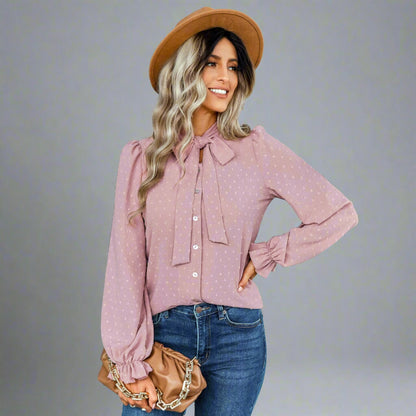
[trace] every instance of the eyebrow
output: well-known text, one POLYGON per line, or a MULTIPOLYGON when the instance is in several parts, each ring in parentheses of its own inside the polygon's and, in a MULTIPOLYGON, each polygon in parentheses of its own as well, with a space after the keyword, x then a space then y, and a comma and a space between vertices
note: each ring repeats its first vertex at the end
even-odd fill
MULTIPOLYGON (((212 55, 208 56, 216 59, 221 60, 221 57, 217 56, 218 55, 210 54, 212 55)), ((238 64, 238 60, 236 58, 232 58, 228 60, 228 62, 233 61, 233 62, 237 62, 238 64)))

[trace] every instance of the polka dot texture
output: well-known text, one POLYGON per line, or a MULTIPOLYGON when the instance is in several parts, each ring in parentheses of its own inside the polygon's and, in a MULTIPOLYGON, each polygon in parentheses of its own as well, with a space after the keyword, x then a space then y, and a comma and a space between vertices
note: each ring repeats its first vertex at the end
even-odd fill
POLYGON ((252 282, 239 294, 237 288, 245 267, 251 258, 259 275, 266 277, 278 265, 287 266, 302 262, 325 250, 357 223, 357 215, 351 202, 322 176, 284 145, 266 133, 262 127, 256 127, 248 137, 237 140, 225 140, 219 133, 215 124, 202 136, 196 136, 185 152, 186 175, 180 180, 181 173, 175 152, 168 160, 163 178, 148 194, 146 208, 142 215, 136 216, 133 226, 128 224, 128 213, 138 208, 137 192, 145 171, 144 151, 153 138, 128 143, 122 151, 116 187, 115 207, 106 274, 102 314, 102 334, 104 346, 120 370, 121 378, 127 382, 144 377, 150 369, 143 361, 150 353, 153 340, 152 314, 180 305, 190 305, 202 302, 249 308, 262 308, 262 300, 256 285, 252 282), (301 220, 301 225, 265 242, 255 242, 265 210, 274 198, 284 199, 291 205, 301 220), (199 163, 199 151, 204 148, 203 161, 199 163))

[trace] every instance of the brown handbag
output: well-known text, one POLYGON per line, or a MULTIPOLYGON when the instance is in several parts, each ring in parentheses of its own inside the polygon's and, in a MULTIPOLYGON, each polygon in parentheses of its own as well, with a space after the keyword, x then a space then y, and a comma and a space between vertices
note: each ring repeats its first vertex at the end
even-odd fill
MULTIPOLYGON (((158 399, 156 406, 162 410, 171 410, 177 412, 182 412, 191 404, 196 400, 206 386, 206 382, 201 372, 199 363, 196 358, 189 359, 179 352, 166 347, 162 343, 155 342, 150 356, 145 361, 154 369, 148 374, 156 388, 158 399)), ((120 390, 125 396, 137 401, 149 398, 147 393, 134 393, 130 392, 120 378, 116 366, 110 359, 104 349, 101 356, 102 366, 98 375, 98 380, 107 387, 116 393, 120 390), (111 371, 114 380, 107 378, 111 371)))

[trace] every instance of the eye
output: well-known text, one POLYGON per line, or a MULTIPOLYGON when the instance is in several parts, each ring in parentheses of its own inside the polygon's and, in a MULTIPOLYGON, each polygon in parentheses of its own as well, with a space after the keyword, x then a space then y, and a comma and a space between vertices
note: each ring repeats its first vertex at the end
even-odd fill
POLYGON ((239 67, 237 66, 231 66, 228 68, 232 71, 239 71, 239 67))
POLYGON ((210 67, 214 67, 216 66, 216 62, 210 61, 209 60, 206 64, 206 66, 210 67))

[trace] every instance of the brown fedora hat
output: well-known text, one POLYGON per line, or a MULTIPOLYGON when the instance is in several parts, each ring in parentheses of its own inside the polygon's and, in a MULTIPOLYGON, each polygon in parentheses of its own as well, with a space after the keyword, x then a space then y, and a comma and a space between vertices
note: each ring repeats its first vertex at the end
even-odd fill
POLYGON ((209 7, 204 7, 192 13, 181 20, 175 27, 163 40, 159 45, 154 53, 150 63, 149 74, 151 84, 155 91, 158 92, 157 86, 159 73, 164 65, 183 43, 197 33, 215 27, 220 27, 232 32, 241 38, 247 50, 249 56, 255 68, 259 65, 262 56, 263 48, 263 39, 261 31, 255 21, 245 14, 235 10, 227 9, 213 9, 209 7))

